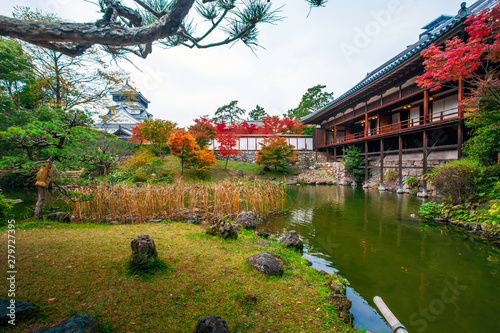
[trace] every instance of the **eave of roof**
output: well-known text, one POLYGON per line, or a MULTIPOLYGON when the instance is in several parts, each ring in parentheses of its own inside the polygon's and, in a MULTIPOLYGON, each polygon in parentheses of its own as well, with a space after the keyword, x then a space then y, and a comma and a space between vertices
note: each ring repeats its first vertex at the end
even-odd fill
MULTIPOLYGON (((320 109, 302 118, 301 121, 306 124, 314 124, 314 119, 363 88, 367 86, 379 78, 393 71, 398 67, 420 52, 425 48, 466 20, 466 16, 457 15, 439 26, 427 35, 427 38, 424 37, 370 73, 360 82, 352 88, 320 109)), ((472 13, 476 13, 484 9, 493 4, 499 2, 496 0, 479 0, 469 8, 472 13)))

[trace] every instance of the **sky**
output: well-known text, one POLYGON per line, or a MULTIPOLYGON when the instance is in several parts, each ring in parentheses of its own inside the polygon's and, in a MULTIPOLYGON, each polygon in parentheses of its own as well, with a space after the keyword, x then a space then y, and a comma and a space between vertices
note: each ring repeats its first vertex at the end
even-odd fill
MULTIPOLYGON (((281 15, 285 18, 274 25, 268 24, 260 26, 259 42, 262 47, 253 52, 243 43, 207 49, 190 49, 183 47, 166 49, 156 46, 146 60, 130 54, 133 65, 125 61, 119 63, 120 67, 130 72, 131 84, 151 101, 148 111, 156 118, 174 121, 181 127, 190 126, 195 118, 204 115, 213 116, 217 108, 237 99, 240 107, 250 112, 258 103, 271 115, 280 115, 297 106, 307 89, 318 84, 326 85, 325 90, 338 97, 362 80, 368 73, 417 41, 422 27, 442 14, 456 15, 462 2, 458 0, 359 0, 355 2, 329 0, 324 8, 313 8, 309 14, 309 7, 304 0, 275 0, 271 3, 276 8, 283 6, 281 15)), ((84 0, 2 0, 0 4, 0 15, 11 16, 13 6, 26 6, 57 14, 61 18, 75 22, 91 22, 102 17, 94 3, 84 0)), ((130 0, 124 2, 135 8, 130 0)))

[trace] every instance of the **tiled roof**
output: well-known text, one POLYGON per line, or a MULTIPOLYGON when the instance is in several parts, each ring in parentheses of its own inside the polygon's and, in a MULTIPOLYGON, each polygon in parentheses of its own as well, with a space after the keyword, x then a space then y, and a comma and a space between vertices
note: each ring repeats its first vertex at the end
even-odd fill
MULTIPOLYGON (((466 19, 466 14, 464 17, 460 10, 458 14, 431 30, 427 31, 425 36, 415 43, 409 46, 403 51, 391 59, 368 74, 365 78, 352 88, 319 110, 301 119, 303 122, 321 113, 327 109, 345 99, 357 91, 368 85, 377 79, 393 70, 434 42, 466 19)), ((498 3, 498 0, 479 0, 468 8, 468 13, 477 13, 486 8, 491 8, 498 3)))

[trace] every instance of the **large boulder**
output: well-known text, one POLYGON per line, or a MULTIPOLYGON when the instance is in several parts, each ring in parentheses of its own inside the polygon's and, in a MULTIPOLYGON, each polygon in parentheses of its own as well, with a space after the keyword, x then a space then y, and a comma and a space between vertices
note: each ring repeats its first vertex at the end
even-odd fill
POLYGON ((50 221, 69 222, 71 222, 71 216, 69 213, 65 212, 56 212, 48 214, 46 219, 50 221))
POLYGON ((224 239, 231 238, 236 239, 238 238, 238 234, 236 226, 227 221, 223 220, 219 220, 216 224, 210 227, 206 232, 208 234, 215 235, 220 237, 224 239))
POLYGON ((97 320, 93 317, 89 315, 76 315, 68 318, 56 326, 48 328, 42 328, 38 330, 32 333, 88 333, 97 332, 97 320))
POLYGON ((298 234, 295 230, 291 230, 285 235, 279 238, 279 242, 283 243, 284 244, 286 248, 292 248, 294 249, 302 252, 303 248, 303 243, 298 234))
POLYGON ((0 326, 8 325, 8 322, 14 319, 14 323, 17 324, 21 320, 31 317, 35 315, 39 312, 39 308, 26 302, 18 300, 13 300, 1 298, 0 301, 0 326))
POLYGON ((131 265, 137 267, 141 267, 148 266, 152 264, 157 260, 158 256, 156 248, 154 241, 150 236, 146 234, 142 234, 134 238, 131 243, 132 252, 131 259, 131 265))
POLYGON ((269 252, 262 252, 247 258, 247 262, 251 265, 261 273, 265 275, 276 275, 280 276, 284 274, 284 269, 278 259, 284 264, 284 258, 269 252))
POLYGON ((216 316, 204 316, 199 319, 195 329, 194 333, 228 333, 230 332, 226 321, 219 316, 215 315, 216 316))
POLYGON ((239 213, 235 221, 236 223, 240 225, 244 228, 249 230, 252 229, 256 229, 257 225, 260 221, 257 215, 252 211, 245 211, 240 213, 239 213))

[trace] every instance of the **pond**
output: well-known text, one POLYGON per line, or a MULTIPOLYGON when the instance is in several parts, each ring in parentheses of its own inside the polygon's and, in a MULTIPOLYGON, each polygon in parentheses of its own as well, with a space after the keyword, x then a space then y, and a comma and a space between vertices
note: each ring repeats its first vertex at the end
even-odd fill
POLYGON ((384 331, 389 333, 390 329, 374 308, 373 297, 379 295, 410 332, 428 333, 457 332, 500 332, 500 289, 499 285, 500 251, 495 245, 474 238, 466 231, 450 226, 427 225, 410 218, 411 214, 417 212, 423 200, 412 196, 359 188, 331 186, 297 186, 289 190, 289 210, 286 214, 269 218, 261 228, 282 233, 295 229, 303 238, 307 247, 305 257, 313 262, 313 266, 331 273, 338 270, 351 282, 346 295, 354 302, 351 311, 354 315, 356 327, 379 333, 384 331))
MULTIPOLYGON (((281 233, 296 229, 306 243, 305 257, 313 262, 313 267, 330 272, 339 271, 351 282, 346 295, 354 302, 351 311, 354 315, 356 328, 365 328, 375 333, 390 332, 389 327, 377 312, 373 303, 373 296, 380 295, 396 316, 412 333, 473 332, 500 332, 500 290, 499 286, 500 252, 497 246, 473 237, 466 231, 448 225, 442 226, 423 224, 409 216, 417 212, 423 200, 412 196, 359 188, 331 186, 298 186, 288 189, 288 213, 268 218, 261 228, 281 233)), ((23 199, 23 203, 15 205, 14 211, 17 219, 31 217, 36 198, 36 190, 5 191, 7 198, 23 199)), ((49 192, 44 211, 65 205, 49 192)))

